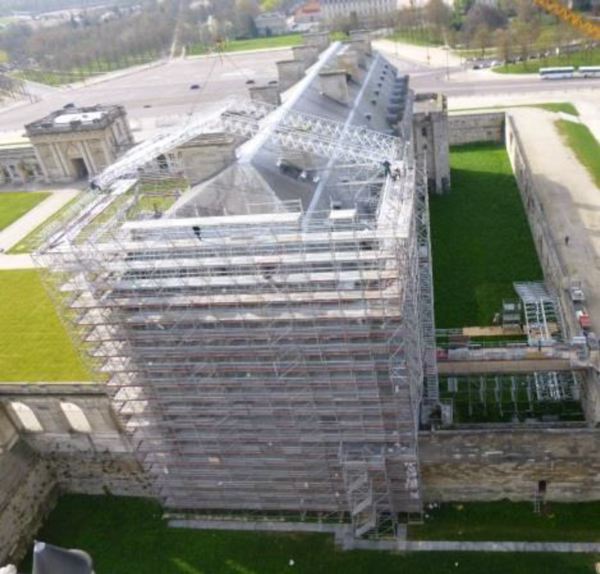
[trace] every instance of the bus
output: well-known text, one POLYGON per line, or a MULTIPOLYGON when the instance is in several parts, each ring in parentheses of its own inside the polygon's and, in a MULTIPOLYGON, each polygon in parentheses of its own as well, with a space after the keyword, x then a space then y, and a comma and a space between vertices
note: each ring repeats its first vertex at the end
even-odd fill
POLYGON ((564 79, 573 78, 575 74, 575 68, 571 66, 567 67, 541 68, 539 70, 539 74, 542 79, 564 79))
POLYGON ((596 78, 600 77, 600 66, 580 66, 578 69, 578 74, 584 78, 596 78))

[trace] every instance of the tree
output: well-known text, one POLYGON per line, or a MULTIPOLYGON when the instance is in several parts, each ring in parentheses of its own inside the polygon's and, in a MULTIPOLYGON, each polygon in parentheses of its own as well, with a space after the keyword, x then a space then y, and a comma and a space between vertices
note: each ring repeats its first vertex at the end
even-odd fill
POLYGON ((449 27, 451 19, 451 11, 450 9, 443 0, 429 0, 425 7, 425 17, 427 21, 432 27, 434 29, 434 33, 437 39, 442 39, 444 36, 444 31, 449 27))
POLYGON ((483 27, 487 28, 488 32, 505 26, 507 22, 506 16, 495 7, 483 4, 475 4, 469 11, 466 17, 464 25, 464 30, 467 35, 471 37, 475 36, 476 31, 483 27))
POLYGON ((482 22, 476 30, 474 34, 474 40, 477 46, 481 51, 481 58, 485 57, 485 53, 486 49, 490 46, 491 42, 491 36, 489 28, 482 22))
POLYGON ((512 58, 512 44, 513 40, 509 29, 498 29, 495 33, 496 47, 497 45, 497 51, 500 57, 504 62, 509 62, 512 58))

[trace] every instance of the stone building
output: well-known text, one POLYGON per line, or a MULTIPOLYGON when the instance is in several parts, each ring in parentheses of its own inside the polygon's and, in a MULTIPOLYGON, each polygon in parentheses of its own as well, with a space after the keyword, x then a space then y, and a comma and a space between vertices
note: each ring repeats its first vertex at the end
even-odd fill
POLYGON ((133 138, 126 117, 125 109, 121 106, 94 106, 90 107, 66 107, 56 111, 41 119, 25 126, 26 132, 32 145, 45 182, 64 182, 88 178, 98 174, 127 149, 133 145, 133 138))
POLYGON ((0 142, 0 185, 5 184, 24 184, 30 181, 41 181, 45 178, 37 158, 33 147, 27 138, 19 134, 7 134, 0 142))
POLYGON ((280 35, 286 33, 288 29, 285 15, 279 12, 265 12, 257 15, 254 19, 257 31, 260 36, 271 36, 280 35))
POLYGON ((416 152, 425 158, 429 191, 437 193, 444 193, 450 190, 450 183, 448 119, 446 95, 434 93, 423 93, 415 96, 415 109, 413 119, 414 143, 416 152))

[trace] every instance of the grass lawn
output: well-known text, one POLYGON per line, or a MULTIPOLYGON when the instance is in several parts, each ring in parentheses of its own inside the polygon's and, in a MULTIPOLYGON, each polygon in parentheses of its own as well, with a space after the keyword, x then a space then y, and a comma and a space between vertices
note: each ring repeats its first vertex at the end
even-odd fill
POLYGON ((559 102, 557 103, 550 103, 536 104, 532 106, 556 113, 560 112, 575 116, 579 116, 579 113, 575 105, 567 102, 559 102))
POLYGON ((0 230, 7 227, 49 196, 51 194, 44 192, 2 192, 0 195, 0 230))
MULTIPOLYGON (((303 44, 303 38, 302 34, 288 34, 286 35, 276 36, 255 38, 243 40, 232 40, 225 42, 219 51, 228 52, 263 49, 284 48, 303 44)), ((211 51, 217 51, 217 49, 211 50, 206 45, 196 44, 189 47, 188 51, 188 55, 199 55, 208 53, 211 51)))
MULTIPOLYGON (((303 34, 297 33, 293 33, 285 35, 255 38, 240 40, 231 40, 224 42, 221 47, 199 44, 195 44, 188 47, 187 55, 201 55, 213 52, 231 52, 251 50, 285 48, 304 44, 303 34)), ((342 32, 333 32, 330 36, 331 41, 343 41, 349 37, 342 32)))
POLYGON ((73 381, 86 381, 90 379, 90 375, 85 367, 58 315, 53 303, 44 288, 37 270, 7 270, 0 273, 0 382, 73 381))
POLYGON ((52 227, 55 223, 57 221, 64 218, 68 215, 69 211, 73 204, 79 200, 81 196, 78 194, 54 214, 39 225, 20 241, 8 250, 9 254, 15 254, 32 253, 42 244, 46 230, 52 227))
POLYGON ((450 151, 452 190, 449 194, 432 196, 430 201, 436 324, 440 329, 491 324, 495 312, 499 311, 504 298, 517 298, 512 286, 513 281, 535 281, 543 278, 518 190, 504 146, 486 143, 455 147, 450 151))
MULTIPOLYGON (((387 574, 446 574, 460 572, 468 574, 538 574, 593 574, 593 563, 598 557, 582 555, 555 554, 415 553, 405 555, 373 551, 342 552, 334 547, 332 536, 317 534, 272 534, 248 532, 204 531, 168 529, 161 519, 161 509, 156 503, 129 498, 68 495, 63 497, 36 539, 72 548, 83 548, 92 555, 96 574, 131 574, 133 564, 136 574, 364 574, 368 573, 387 574)), ((28 561, 20 567, 20 571, 31 571, 28 561)))
POLYGON ((498 110, 503 110, 511 108, 533 107, 556 113, 561 112, 575 116, 579 116, 579 112, 574 104, 567 102, 552 102, 550 103, 524 104, 503 106, 495 106, 483 108, 465 108, 451 111, 454 112, 479 111, 498 110))
POLYGON ((537 73, 541 67, 551 67, 574 66, 574 67, 585 66, 600 65, 600 46, 594 48, 569 54, 565 54, 511 64, 507 64, 499 67, 493 68, 493 72, 502 73, 520 74, 527 73, 537 73))
POLYGON ((559 132, 567 144, 572 150, 588 172, 598 188, 600 188, 600 144, 589 129, 583 124, 579 124, 564 120, 557 120, 555 124, 559 132))
POLYGON ((89 78, 110 72, 144 64, 151 62, 159 57, 159 54, 149 54, 118 61, 96 61, 84 66, 79 67, 71 70, 56 70, 30 69, 20 70, 14 73, 14 76, 21 79, 45 84, 55 86, 83 81, 89 78))
MULTIPOLYGON (((498 502, 445 504, 436 509, 427 510, 428 517, 423 525, 409 525, 409 535, 410 539, 490 541, 553 541, 576 542, 600 542, 600 502, 570 503, 571 504, 547 503, 541 515, 534 514, 532 503, 500 501, 498 502)), ((552 569, 551 572, 560 572, 560 569, 552 569)))
POLYGON ((435 35, 432 30, 424 28, 416 28, 414 29, 406 29, 397 31, 386 39, 393 41, 420 46, 439 46, 443 44, 435 35))

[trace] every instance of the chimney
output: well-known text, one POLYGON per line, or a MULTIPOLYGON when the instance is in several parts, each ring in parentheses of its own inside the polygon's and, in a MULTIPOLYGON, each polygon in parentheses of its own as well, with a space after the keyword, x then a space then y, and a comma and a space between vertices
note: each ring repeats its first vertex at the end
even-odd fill
POLYGON ((358 41, 362 43, 364 53, 369 56, 372 54, 370 33, 366 30, 354 30, 350 32, 350 38, 351 42, 358 41))
POLYGON ((311 33, 303 34, 304 45, 311 46, 317 48, 319 53, 326 49, 330 43, 329 32, 315 32, 311 33))
POLYGON ((337 63, 338 67, 344 69, 353 80, 360 83, 364 75, 359 66, 360 57, 358 52, 353 49, 347 49, 346 51, 340 54, 337 58, 337 63))
POLYGON ((280 90, 284 91, 293 85, 303 77, 304 73, 304 62, 297 60, 288 60, 276 62, 278 70, 278 74, 280 90))
POLYGON ((279 84, 276 81, 265 85, 255 86, 250 86, 249 91, 250 99, 254 101, 267 103, 278 107, 281 103, 279 88, 279 84))
POLYGON ((357 54, 357 58, 359 66, 364 69, 367 67, 366 52, 365 53, 364 42, 361 40, 350 40, 345 42, 351 50, 357 54))
POLYGON ((317 57, 317 53, 316 48, 310 46, 302 45, 292 47, 293 56, 294 60, 303 61, 305 69, 309 67, 316 61, 317 57))
POLYGON ((319 74, 321 93, 326 96, 337 102, 345 105, 349 103, 349 96, 347 80, 347 73, 344 69, 336 68, 337 69, 322 70, 319 74))

